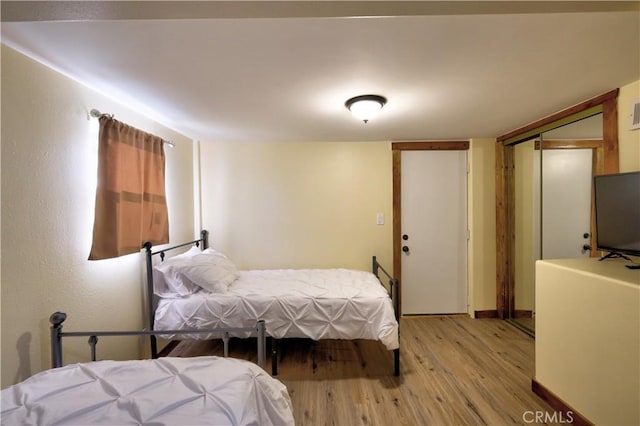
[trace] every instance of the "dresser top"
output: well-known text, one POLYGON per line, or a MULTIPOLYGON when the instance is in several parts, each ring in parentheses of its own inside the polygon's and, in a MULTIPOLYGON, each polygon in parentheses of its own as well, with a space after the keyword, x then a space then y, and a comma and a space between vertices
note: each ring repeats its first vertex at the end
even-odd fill
POLYGON ((640 269, 633 270, 624 266, 632 263, 621 258, 606 259, 601 261, 597 258, 576 258, 574 259, 561 259, 539 260, 538 262, 542 264, 555 265, 555 266, 589 274, 604 276, 608 278, 640 287, 640 269))

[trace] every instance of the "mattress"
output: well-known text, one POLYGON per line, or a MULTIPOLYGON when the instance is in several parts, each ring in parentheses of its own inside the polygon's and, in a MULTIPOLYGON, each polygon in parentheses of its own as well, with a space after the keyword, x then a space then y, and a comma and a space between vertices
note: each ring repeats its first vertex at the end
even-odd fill
MULTIPOLYGON (((154 330, 176 330, 225 327, 243 327, 250 326, 260 319, 265 320, 267 335, 276 338, 344 339, 361 339, 380 340, 389 350, 398 349, 398 325, 390 297, 375 275, 368 272, 345 269, 281 269, 277 270, 261 270, 239 271, 238 276, 225 293, 210 293, 203 291, 180 298, 160 300, 155 315, 154 330)), ((218 335, 162 336, 168 338, 193 338, 208 339, 220 336, 218 335)))
POLYGON ((191 358, 162 358, 155 360, 129 361, 101 361, 71 365, 38 373, 25 381, 1 391, 1 421, 3 425, 52 425, 56 424, 75 425, 165 424, 170 425, 294 425, 291 402, 285 386, 254 364, 239 359, 212 357, 191 358))

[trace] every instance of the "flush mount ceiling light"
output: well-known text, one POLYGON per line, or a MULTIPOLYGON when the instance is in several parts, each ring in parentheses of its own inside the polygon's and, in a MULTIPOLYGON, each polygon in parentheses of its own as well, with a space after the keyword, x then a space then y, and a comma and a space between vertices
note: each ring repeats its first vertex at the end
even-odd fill
POLYGON ((381 110, 387 101, 383 96, 375 95, 361 95, 348 99, 345 103, 345 107, 353 113, 359 119, 366 123, 381 110))

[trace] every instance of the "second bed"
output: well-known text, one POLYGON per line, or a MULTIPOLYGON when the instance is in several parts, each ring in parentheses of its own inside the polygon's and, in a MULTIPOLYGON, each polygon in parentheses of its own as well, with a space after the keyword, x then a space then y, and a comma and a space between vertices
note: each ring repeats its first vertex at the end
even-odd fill
MULTIPOLYGON (((395 351, 394 373, 399 376, 399 334, 397 316, 393 296, 397 282, 390 278, 388 291, 377 276, 380 269, 386 273, 373 257, 373 273, 348 269, 283 269, 238 271, 230 260, 221 253, 207 247, 207 235, 204 231, 201 239, 193 242, 199 245, 183 254, 169 258, 152 267, 151 281, 154 293, 160 297, 153 318, 153 330, 188 330, 225 327, 244 327, 258 320, 265 320, 267 335, 275 339, 289 338, 332 339, 361 339, 378 340, 389 350, 395 351)), ((222 337, 209 335, 194 335, 189 338, 208 339, 222 337)), ((148 262, 153 255, 170 249, 153 253, 148 246, 148 262)), ((162 336, 173 340, 172 335, 162 336)))

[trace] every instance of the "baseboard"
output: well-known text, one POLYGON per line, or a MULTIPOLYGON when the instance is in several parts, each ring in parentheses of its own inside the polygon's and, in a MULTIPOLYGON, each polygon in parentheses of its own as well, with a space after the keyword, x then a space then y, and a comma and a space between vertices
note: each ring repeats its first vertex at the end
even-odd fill
POLYGON ((498 318, 498 314, 497 310, 479 310, 474 311, 474 316, 476 319, 497 318, 498 318))
POLYGON ((594 426, 594 424, 587 419, 548 389, 534 379, 532 379, 532 391, 551 406, 557 412, 551 414, 562 414, 563 423, 569 423, 580 426, 594 426))
MULTIPOLYGON (((478 319, 491 318, 498 318, 498 314, 497 310, 475 310, 474 313, 474 317, 478 319)), ((534 313, 530 310, 514 310, 512 313, 512 318, 532 318, 534 313)))

